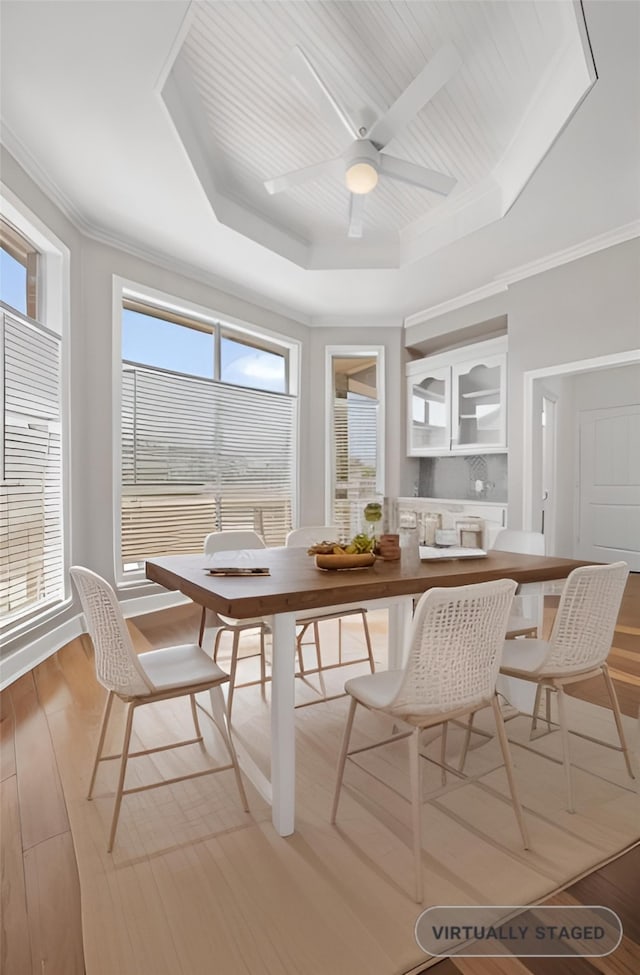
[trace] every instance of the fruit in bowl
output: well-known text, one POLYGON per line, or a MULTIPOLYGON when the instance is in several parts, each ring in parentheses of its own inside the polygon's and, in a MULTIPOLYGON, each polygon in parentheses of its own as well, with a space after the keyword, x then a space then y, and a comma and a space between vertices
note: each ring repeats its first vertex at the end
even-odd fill
POLYGON ((374 548, 375 540, 364 533, 360 533, 352 538, 349 542, 342 544, 324 541, 315 544, 308 549, 308 554, 315 556, 316 566, 322 569, 363 568, 374 564, 375 560, 374 548))
POLYGON ((349 542, 342 544, 331 541, 325 541, 319 542, 313 545, 307 550, 309 555, 358 555, 374 552, 375 539, 364 533, 360 533, 352 538, 349 542))

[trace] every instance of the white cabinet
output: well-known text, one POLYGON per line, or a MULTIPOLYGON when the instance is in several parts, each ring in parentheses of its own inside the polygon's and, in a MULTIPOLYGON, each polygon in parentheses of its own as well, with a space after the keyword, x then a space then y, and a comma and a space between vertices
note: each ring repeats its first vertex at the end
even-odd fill
POLYGON ((448 455, 462 453, 494 452, 506 449, 506 339, 500 338, 457 349, 407 364, 408 414, 408 455, 413 456, 448 455))

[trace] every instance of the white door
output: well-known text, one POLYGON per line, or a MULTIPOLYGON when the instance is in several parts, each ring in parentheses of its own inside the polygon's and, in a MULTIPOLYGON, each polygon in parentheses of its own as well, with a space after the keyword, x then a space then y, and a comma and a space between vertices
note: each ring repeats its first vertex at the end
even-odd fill
POLYGON ((579 412, 579 508, 576 558, 605 562, 626 560, 632 571, 640 571, 640 405, 579 412))

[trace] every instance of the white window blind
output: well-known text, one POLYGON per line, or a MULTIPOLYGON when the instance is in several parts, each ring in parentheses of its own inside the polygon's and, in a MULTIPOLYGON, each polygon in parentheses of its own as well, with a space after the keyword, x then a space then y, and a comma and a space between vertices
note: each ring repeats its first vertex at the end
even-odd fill
POLYGON ((333 407, 334 468, 335 473, 334 514, 333 523, 342 530, 346 538, 362 530, 362 513, 368 501, 377 500, 378 434, 378 415, 379 405, 378 400, 349 393, 347 397, 335 397, 333 407))
POLYGON ((216 529, 254 528, 264 535, 267 544, 282 544, 291 525, 295 478, 296 399, 291 396, 227 385, 213 381, 124 364, 122 398, 122 463, 123 485, 122 528, 122 554, 124 565, 137 563, 156 554, 201 551, 205 535, 216 529))
POLYGON ((4 365, 2 404, 2 480, 0 484, 0 629, 8 629, 19 621, 64 598, 64 556, 62 530, 62 475, 61 452, 60 377, 61 339, 39 324, 2 310, 1 337, 4 365))

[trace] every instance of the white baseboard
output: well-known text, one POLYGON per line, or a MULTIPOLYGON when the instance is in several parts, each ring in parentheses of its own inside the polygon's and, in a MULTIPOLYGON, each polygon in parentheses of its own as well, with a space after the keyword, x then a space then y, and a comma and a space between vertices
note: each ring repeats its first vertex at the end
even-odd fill
POLYGON ((166 592, 124 600, 120 600, 120 606, 125 618, 130 618, 189 603, 191 599, 179 592, 168 591, 166 592))
POLYGON ((52 628, 48 633, 10 654, 1 660, 1 670, 0 689, 9 685, 42 662, 62 647, 85 632, 84 619, 81 613, 59 626, 52 628))

